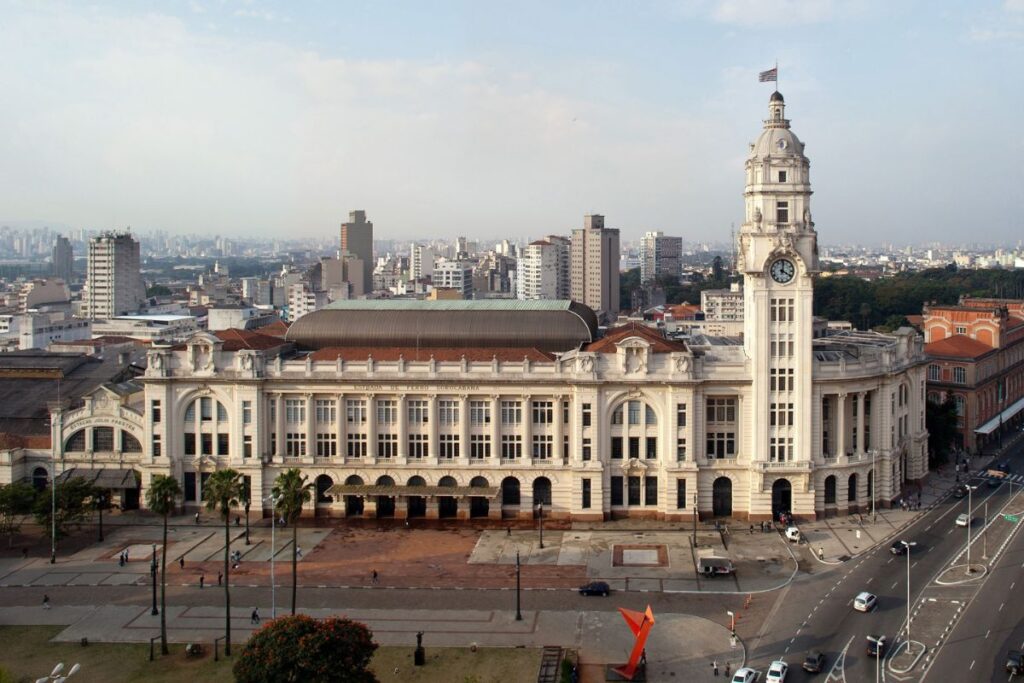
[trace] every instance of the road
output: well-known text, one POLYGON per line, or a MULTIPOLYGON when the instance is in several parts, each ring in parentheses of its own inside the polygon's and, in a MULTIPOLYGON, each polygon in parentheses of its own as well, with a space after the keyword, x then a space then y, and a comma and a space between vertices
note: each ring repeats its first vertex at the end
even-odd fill
MULTIPOLYGON (((967 509, 968 500, 948 498, 900 533, 834 570, 812 575, 802 575, 779 595, 773 612, 763 626, 760 636, 753 642, 751 662, 758 669, 765 670, 773 659, 783 658, 793 667, 792 680, 816 680, 799 669, 808 650, 820 648, 826 655, 826 671, 834 670, 826 680, 853 683, 876 680, 876 661, 866 655, 866 636, 885 635, 891 643, 905 623, 907 604, 907 557, 892 556, 888 548, 894 540, 903 539, 917 543, 909 557, 911 577, 911 599, 914 603, 923 590, 966 546, 966 529, 954 525, 955 516, 967 509), (862 590, 878 595, 878 607, 871 613, 854 612, 852 600, 862 590)), ((994 489, 982 484, 972 495, 975 514, 988 501, 990 511, 998 510, 1009 497, 1009 487, 1004 485, 994 489)), ((1008 621, 1020 610, 1004 610, 1008 621)), ((978 519, 971 532, 982 526, 978 519)), ((993 665, 986 659, 986 672, 993 665)), ((981 554, 976 545, 971 553, 981 554)), ((1017 586, 1024 591, 1024 579, 1017 586)), ((986 618, 979 609, 980 622, 986 618)))

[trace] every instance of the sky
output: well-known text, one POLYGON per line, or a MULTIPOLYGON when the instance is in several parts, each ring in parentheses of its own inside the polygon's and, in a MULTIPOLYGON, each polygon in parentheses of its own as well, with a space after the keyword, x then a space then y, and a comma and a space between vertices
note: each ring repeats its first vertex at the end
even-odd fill
POLYGON ((451 237, 530 239, 579 227, 587 213, 599 213, 629 241, 652 229, 696 241, 728 241, 730 226, 743 222, 743 167, 748 145, 761 131, 773 83, 758 83, 758 72, 777 64, 788 116, 810 159, 814 217, 822 244, 1016 243, 1024 237, 1024 212, 1018 200, 1024 187, 1024 0, 654 0, 647 2, 528 0, 293 2, 202 0, 175 2, 0 2, 0 221, 40 221, 69 226, 266 237, 332 235, 351 209, 365 209, 379 239, 451 237))

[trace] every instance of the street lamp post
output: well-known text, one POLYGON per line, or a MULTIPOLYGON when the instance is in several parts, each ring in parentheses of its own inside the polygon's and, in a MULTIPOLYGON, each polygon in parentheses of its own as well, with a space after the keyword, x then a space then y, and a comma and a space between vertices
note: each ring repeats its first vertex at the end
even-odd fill
POLYGON ((733 635, 735 635, 735 615, 733 611, 727 611, 726 613, 730 618, 731 622, 730 623, 730 630, 733 635))
POLYGON ((57 424, 52 426, 57 445, 56 451, 54 451, 51 472, 51 552, 50 563, 55 565, 56 557, 56 490, 57 478, 56 474, 58 451, 63 459, 63 417, 61 395, 61 379, 57 378, 57 424))
POLYGON ((276 552, 275 548, 276 532, 276 506, 277 498, 272 495, 264 499, 272 502, 272 513, 271 517, 272 529, 271 554, 271 570, 270 574, 271 578, 272 598, 271 617, 276 619, 276 592, 275 569, 275 558, 276 552))
POLYGON ((877 490, 876 492, 877 484, 876 457, 877 449, 871 449, 872 463, 871 474, 870 478, 872 517, 872 523, 874 524, 877 520, 877 508, 876 504, 877 490))
POLYGON ((698 493, 694 492, 693 497, 693 511, 692 518, 693 522, 692 543, 694 548, 696 548, 697 542, 697 521, 698 517, 697 498, 697 494, 698 493))
POLYGON ((251 501, 251 495, 247 489, 244 507, 246 517, 245 540, 245 545, 250 545, 250 533, 249 516, 251 501))
POLYGON ((911 599, 910 572, 911 564, 910 562, 911 548, 915 546, 917 542, 909 542, 901 539, 900 543, 905 547, 907 558, 907 646, 909 654, 911 646, 910 628, 911 626, 911 599))
POLYGON ((517 549, 516 558, 516 612, 515 621, 522 621, 520 597, 520 554, 517 549))
POLYGON ((542 549, 544 548, 543 534, 543 518, 544 506, 543 502, 538 504, 539 533, 539 548, 542 549))
POLYGON ((157 562, 157 557, 156 544, 153 544, 152 549, 151 571, 152 581, 152 604, 151 615, 158 615, 159 613, 157 606, 157 571, 158 567, 157 562))
POLYGON ((966 572, 969 576, 972 572, 970 557, 971 541, 971 531, 973 510, 972 505, 972 497, 973 491, 977 489, 977 486, 966 485, 968 492, 967 528, 967 567, 966 572))

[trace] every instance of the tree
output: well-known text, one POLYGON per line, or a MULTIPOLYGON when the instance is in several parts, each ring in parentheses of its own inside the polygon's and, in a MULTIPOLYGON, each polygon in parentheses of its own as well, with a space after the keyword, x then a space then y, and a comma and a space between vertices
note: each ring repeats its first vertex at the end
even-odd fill
POLYGON ((226 622, 225 645, 225 656, 231 656, 231 633, 229 561, 231 537, 230 532, 230 519, 231 509, 239 504, 242 491, 241 475, 235 470, 231 468, 214 472, 207 480, 203 490, 207 510, 214 511, 219 511, 224 523, 224 556, 223 583, 225 599, 225 614, 226 622))
POLYGON ((305 615, 292 615, 272 620, 252 635, 245 645, 233 668, 236 683, 374 683, 378 680, 367 668, 377 646, 372 639, 372 633, 365 625, 343 618, 330 618, 318 620, 305 615))
POLYGON ((926 401, 926 427, 928 431, 929 461, 929 468, 945 463, 948 459, 948 455, 955 442, 957 431, 958 416, 956 403, 950 395, 941 403, 936 403, 932 401, 926 401))
POLYGON ((292 590, 291 613, 295 615, 297 592, 297 521, 301 514, 303 505, 311 501, 314 484, 308 481, 308 477, 302 474, 300 469, 292 468, 278 475, 272 492, 278 509, 291 526, 293 532, 292 547, 292 590))
POLYGON ((147 505, 151 511, 163 517, 163 538, 161 564, 161 652, 165 655, 169 654, 167 642, 166 619, 166 569, 168 525, 168 517, 176 509, 176 503, 182 492, 179 483, 174 477, 162 475, 154 475, 147 493, 147 505))
MULTIPOLYGON (((91 502, 95 494, 95 488, 83 478, 76 477, 56 485, 55 494, 56 521, 55 530, 58 537, 64 536, 71 524, 80 524, 88 519, 92 510, 91 502)), ((55 493, 48 488, 36 497, 34 505, 34 514, 38 524, 49 529, 51 525, 51 511, 53 504, 51 497, 55 493)))
POLYGON ((98 514, 98 541, 102 543, 104 539, 103 532, 103 510, 109 509, 111 494, 109 489, 98 488, 94 488, 92 499, 93 506, 96 510, 98 514))
POLYGON ((32 512, 36 494, 35 488, 29 484, 17 482, 5 485, 0 485, 0 533, 8 534, 8 547, 12 545, 14 534, 19 531, 24 516, 32 512))
POLYGON ((147 298, 159 296, 169 296, 172 294, 172 290, 164 285, 155 284, 146 289, 146 296, 147 298))

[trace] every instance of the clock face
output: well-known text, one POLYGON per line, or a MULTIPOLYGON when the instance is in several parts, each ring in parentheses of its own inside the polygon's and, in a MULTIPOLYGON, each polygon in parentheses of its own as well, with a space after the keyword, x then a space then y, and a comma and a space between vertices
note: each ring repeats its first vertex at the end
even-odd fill
POLYGON ((785 259, 778 259, 771 264, 770 269, 770 274, 773 280, 781 284, 789 283, 795 275, 795 267, 792 261, 785 259))

